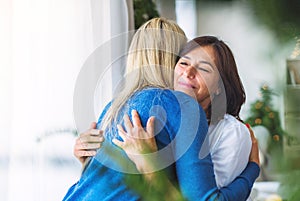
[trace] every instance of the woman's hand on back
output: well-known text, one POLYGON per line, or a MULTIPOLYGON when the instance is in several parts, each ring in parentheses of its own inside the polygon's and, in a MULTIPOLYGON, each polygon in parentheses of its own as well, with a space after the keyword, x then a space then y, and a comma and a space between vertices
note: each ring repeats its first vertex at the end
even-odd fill
POLYGON ((81 133, 79 137, 76 139, 76 143, 75 143, 73 152, 76 158, 83 164, 88 157, 96 155, 96 151, 101 147, 101 144, 104 140, 103 131, 101 130, 96 129, 96 122, 92 122, 92 123, 89 129, 83 133, 81 133))
POLYGON ((124 124, 126 131, 124 129, 121 125, 117 126, 119 133, 123 140, 121 141, 117 139, 113 139, 113 143, 124 150, 129 158, 134 162, 138 170, 142 173, 148 173, 153 171, 153 165, 149 160, 146 155, 149 153, 153 153, 158 150, 156 142, 154 136, 154 117, 150 117, 147 122, 146 131, 142 126, 139 115, 136 110, 132 110, 132 123, 128 115, 124 115, 124 124))
POLYGON ((246 124, 247 128, 248 127, 251 137, 252 142, 252 146, 249 158, 249 162, 254 162, 258 164, 258 166, 260 166, 259 151, 258 142, 256 138, 252 129, 249 124, 246 124))

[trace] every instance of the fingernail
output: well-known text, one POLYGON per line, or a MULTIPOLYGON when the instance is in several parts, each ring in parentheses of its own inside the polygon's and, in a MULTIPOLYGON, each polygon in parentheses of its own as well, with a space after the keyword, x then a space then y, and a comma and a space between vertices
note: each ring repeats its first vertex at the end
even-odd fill
POLYGON ((250 128, 251 127, 249 123, 247 123, 245 124, 247 128, 250 128))

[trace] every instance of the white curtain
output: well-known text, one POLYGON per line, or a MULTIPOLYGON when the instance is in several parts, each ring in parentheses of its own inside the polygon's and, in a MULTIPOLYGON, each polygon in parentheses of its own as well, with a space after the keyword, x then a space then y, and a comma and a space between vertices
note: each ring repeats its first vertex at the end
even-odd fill
MULTIPOLYGON (((70 133, 60 137, 46 136, 52 133, 63 133, 62 129, 76 127, 73 116, 73 98, 76 84, 80 73, 90 57, 98 47, 115 36, 128 30, 128 17, 126 1, 122 0, 35 0, 0 0, 0 85, 0 127, 1 131, 0 138, 0 200, 14 201, 19 200, 61 200, 67 189, 78 178, 80 168, 78 163, 71 164, 73 169, 68 166, 55 166, 55 161, 47 162, 47 156, 51 155, 73 158, 72 149, 74 137, 70 133)), ((83 118, 83 124, 87 128, 92 120, 97 120, 99 110, 111 97, 114 86, 114 79, 118 80, 122 75, 122 67, 110 68, 104 79, 108 80, 105 85, 94 88, 101 91, 101 103, 97 103, 100 108, 94 109, 94 113, 83 118)), ((110 47, 109 54, 115 54, 115 49, 122 50, 127 48, 127 40, 120 44, 110 47)), ((87 90, 95 82, 88 83, 84 86, 87 90)), ((99 82, 99 78, 95 78, 91 73, 91 79, 99 82)), ((89 106, 81 105, 83 109, 89 106)))
POLYGON ((197 14, 196 1, 194 0, 184 1, 186 0, 176 0, 175 2, 176 8, 175 6, 176 12, 176 19, 178 24, 185 32, 185 33, 189 40, 190 39, 197 37, 197 14))

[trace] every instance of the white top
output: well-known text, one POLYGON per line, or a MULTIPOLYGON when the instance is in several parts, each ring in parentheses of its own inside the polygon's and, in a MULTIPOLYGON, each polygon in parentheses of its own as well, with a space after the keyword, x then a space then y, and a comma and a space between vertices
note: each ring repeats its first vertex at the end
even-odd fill
POLYGON ((223 119, 216 125, 209 126, 209 144, 212 160, 214 167, 214 172, 216 177, 216 181, 218 188, 226 186, 232 182, 245 168, 249 160, 249 156, 251 149, 252 145, 250 133, 247 127, 241 122, 231 115, 225 114, 223 119))

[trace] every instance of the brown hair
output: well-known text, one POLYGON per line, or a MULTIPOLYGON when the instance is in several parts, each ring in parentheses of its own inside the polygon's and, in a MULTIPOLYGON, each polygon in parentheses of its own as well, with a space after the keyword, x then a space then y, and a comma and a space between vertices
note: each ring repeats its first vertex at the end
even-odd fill
POLYGON ((231 114, 241 121, 239 116, 240 110, 246 99, 244 88, 239 76, 236 63, 232 52, 228 46, 221 40, 216 37, 212 36, 201 36, 189 41, 180 53, 181 57, 192 50, 200 46, 209 46, 213 48, 216 65, 219 72, 221 78, 218 84, 223 85, 221 88, 224 87, 224 90, 221 90, 221 93, 215 97, 209 107, 207 114, 207 118, 210 120, 217 120, 223 117, 225 113, 231 114), (219 104, 223 105, 226 100, 226 108, 222 109, 218 111, 214 111, 214 115, 211 116, 212 104, 219 106, 219 104), (225 94, 222 94, 225 89, 225 94), (215 117, 215 112, 217 114, 215 117))

